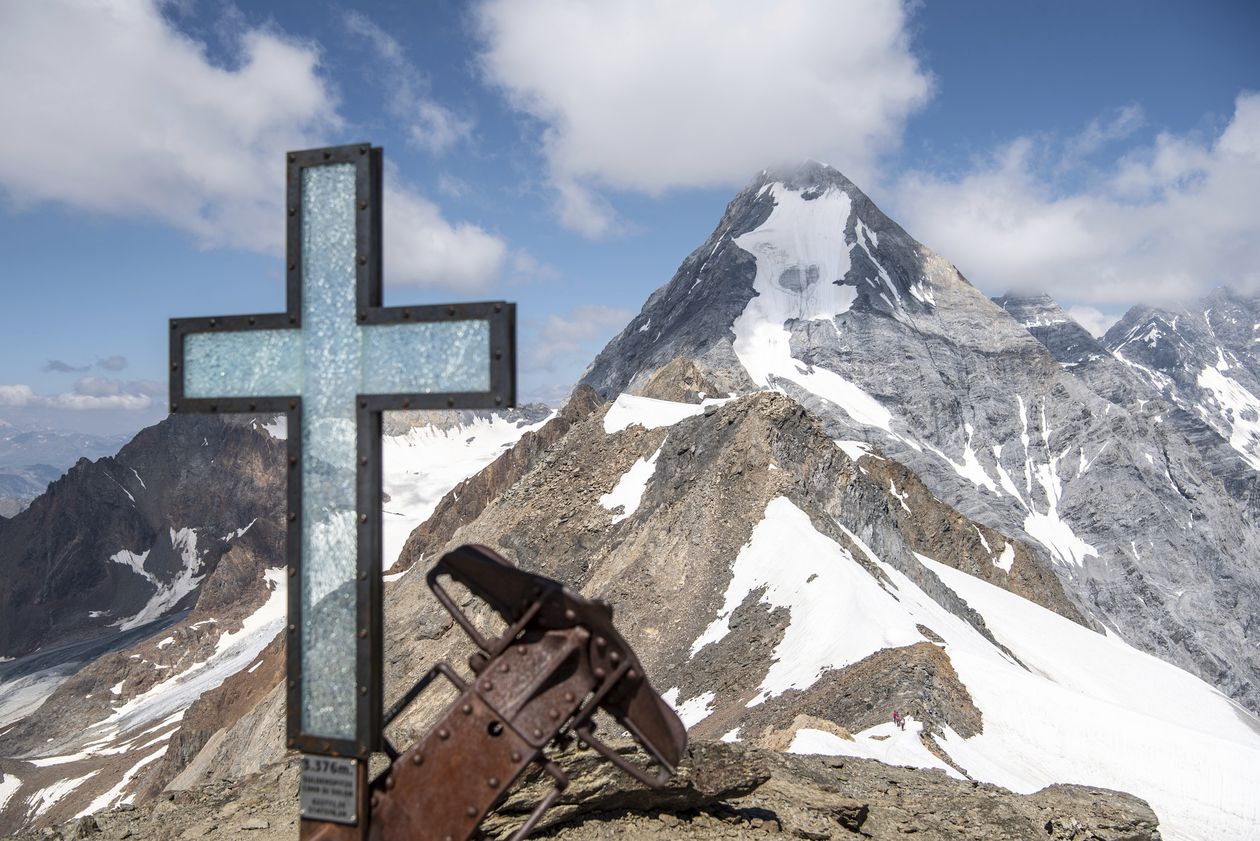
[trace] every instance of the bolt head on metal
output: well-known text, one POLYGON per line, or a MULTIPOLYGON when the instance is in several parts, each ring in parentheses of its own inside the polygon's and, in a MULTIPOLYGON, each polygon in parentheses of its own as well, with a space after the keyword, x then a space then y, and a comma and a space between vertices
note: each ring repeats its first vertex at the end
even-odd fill
POLYGON ((412 763, 418 766, 423 764, 424 759, 423 754, 418 752, 412 755, 412 763))
POLYGON ((450 731, 446 728, 442 728, 438 730, 438 735, 440 739, 445 740, 449 739, 450 735, 450 731))

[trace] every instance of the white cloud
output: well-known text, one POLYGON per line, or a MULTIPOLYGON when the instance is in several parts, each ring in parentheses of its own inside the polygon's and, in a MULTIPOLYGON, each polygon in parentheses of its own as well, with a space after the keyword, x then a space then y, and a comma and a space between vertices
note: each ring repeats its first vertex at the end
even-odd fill
POLYGON ((574 307, 566 317, 553 313, 540 323, 530 324, 523 355, 525 369, 532 373, 541 371, 552 372, 566 368, 580 369, 593 357, 596 350, 592 345, 607 341, 633 317, 634 313, 626 309, 599 305, 583 305, 574 307))
MULTIPOLYGON (((1244 93, 1237 98, 1235 112, 1219 136, 1208 140, 1162 133, 1151 146, 1134 150, 1096 170, 1085 188, 1064 191, 1043 163, 1048 156, 1036 140, 1020 137, 955 180, 917 171, 904 177, 894 186, 893 210, 912 235, 951 260, 976 284, 993 294, 1009 291, 1046 291, 1057 298, 1102 306, 1133 302, 1173 303, 1226 284, 1248 293, 1260 290, 1260 94, 1244 93)), ((1094 126, 1063 144, 1089 147, 1109 133, 1094 126)))
POLYGON ((541 122, 541 140, 562 223, 589 236, 601 236, 617 230, 617 215, 597 191, 610 188, 656 195, 671 188, 739 185, 764 167, 812 158, 828 161, 859 181, 870 174, 881 151, 897 144, 906 117, 927 100, 931 84, 909 49, 907 5, 897 0, 799 0, 777 4, 742 0, 678 3, 671 0, 625 0, 596 4, 567 0, 487 0, 477 9, 484 77, 502 89, 513 106, 541 122))
POLYGON ((152 396, 162 393, 164 389, 160 384, 146 381, 132 382, 125 385, 116 381, 87 377, 78 382, 73 392, 45 395, 37 394, 26 384, 0 385, 0 407, 58 409, 76 411, 84 410, 117 409, 136 411, 147 409, 156 404, 152 396))
POLYGON ((379 78, 387 92, 387 106, 391 114, 405 124, 409 140, 418 147, 436 154, 446 151, 460 141, 470 138, 473 124, 471 119, 456 114, 427 95, 429 87, 427 80, 407 57, 404 50, 397 40, 360 12, 348 12, 345 17, 348 32, 369 42, 373 55, 384 71, 379 78))
POLYGON ((388 288, 398 285, 436 285, 450 287, 469 292, 482 291, 502 275, 508 256, 508 247, 502 239, 468 223, 453 224, 445 219, 436 205, 398 182, 386 182, 383 204, 384 276, 388 288))
POLYGON ((31 405, 38 397, 28 385, 20 384, 12 385, 0 384, 0 405, 11 407, 23 407, 31 405))
MULTIPOLYGON (((331 87, 321 75, 318 46, 284 37, 272 28, 248 28, 239 15, 229 16, 230 37, 240 41, 234 67, 211 64, 206 46, 173 28, 154 1, 98 2, 91 0, 49 0, 39 3, 0 3, 0 115, 7 130, 0 133, 0 188, 18 207, 51 201, 94 212, 152 218, 193 235, 203 247, 228 246, 279 254, 284 242, 284 152, 323 144, 344 125, 331 87)), ((483 289, 503 269, 508 249, 502 239, 474 225, 449 223, 434 204, 395 182, 385 193, 387 270, 392 281, 483 289)), ((430 107, 416 112, 412 135, 423 144, 443 146, 466 130, 430 107)))
POLYGON ((322 132, 339 126, 332 94, 317 73, 318 49, 257 28, 243 32, 234 69, 210 64, 204 46, 172 28, 152 2, 90 2, 86 0, 53 0, 38 3, 5 3, 0 8, 0 110, 8 129, 0 134, 0 184, 17 204, 53 201, 97 212, 151 217, 193 234, 203 245, 276 250, 282 239, 283 152, 312 143, 322 132))
POLYGON ((1103 312, 1094 307, 1083 305, 1073 305, 1065 309, 1067 315, 1073 319, 1095 338, 1100 337, 1114 324, 1120 320, 1121 314, 1103 312))

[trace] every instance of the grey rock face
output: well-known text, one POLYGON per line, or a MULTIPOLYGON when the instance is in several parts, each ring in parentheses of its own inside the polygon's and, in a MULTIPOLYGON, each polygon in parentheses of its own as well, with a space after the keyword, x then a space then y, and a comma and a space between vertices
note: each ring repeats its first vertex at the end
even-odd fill
MULTIPOLYGON (((993 300, 1043 343, 1060 364, 1101 396, 1153 422, 1170 424, 1198 453, 1210 473, 1220 479, 1227 492, 1244 505, 1252 521, 1260 514, 1260 474, 1222 433, 1225 419, 1216 416, 1213 400, 1204 403, 1202 390, 1187 377, 1187 359, 1174 354, 1167 370, 1162 374, 1150 365, 1156 364, 1154 347, 1160 340, 1144 341, 1127 352, 1114 352, 1072 320, 1050 296, 1004 296, 993 300), (1171 388, 1170 383, 1189 384, 1189 390, 1171 388)), ((1119 331, 1119 345, 1133 344, 1133 335, 1144 325, 1152 337, 1160 331, 1156 323, 1167 324, 1178 320, 1177 315, 1158 316, 1146 308, 1135 308, 1126 317, 1127 327, 1119 331)), ((1215 360, 1216 344, 1199 339, 1197 358, 1215 360)))
POLYGON ((16 657, 42 646, 64 645, 120 627, 125 631, 191 605, 196 596, 196 583, 206 579, 228 547, 232 535, 260 518, 281 519, 284 494, 283 443, 245 423, 227 423, 215 418, 174 417, 145 430, 113 456, 91 462, 83 458, 24 511, 0 525, 0 656, 16 657))
MULTIPOLYGON (((764 172, 733 200, 716 230, 592 363, 583 380, 607 397, 642 387, 659 367, 684 355, 724 389, 778 388, 790 394, 822 419, 829 436, 870 442, 915 472, 937 496, 970 517, 1038 548, 1082 610, 1130 642, 1200 675, 1254 711, 1260 708, 1260 573, 1252 562, 1260 543, 1247 511, 1180 428, 1142 407, 1144 388, 1106 359, 1091 338, 1061 328, 1046 345, 1016 318, 980 293, 948 262, 914 240, 837 171, 811 163, 789 173, 764 172), (824 300, 849 302, 825 312, 817 309, 824 300)), ((1231 315, 1231 337, 1240 340, 1243 322, 1231 315)))
POLYGON ((1169 418, 1197 445, 1206 460, 1236 496, 1256 514, 1260 503, 1260 396, 1260 300, 1239 296, 1227 289, 1219 289, 1202 299, 1175 310, 1159 310, 1144 306, 1134 307, 1102 337, 1107 350, 1171 407, 1169 418))

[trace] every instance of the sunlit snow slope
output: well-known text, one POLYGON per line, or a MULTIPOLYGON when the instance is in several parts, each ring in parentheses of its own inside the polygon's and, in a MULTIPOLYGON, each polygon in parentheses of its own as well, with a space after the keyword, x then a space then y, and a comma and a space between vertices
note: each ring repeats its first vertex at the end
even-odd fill
POLYGON ((495 416, 489 418, 479 417, 467 424, 444 428, 434 425, 418 426, 401 435, 386 436, 383 440, 383 488, 391 499, 383 505, 383 536, 382 563, 385 570, 392 566, 411 532, 430 516, 444 495, 465 479, 473 475, 515 444, 525 433, 540 428, 551 416, 533 424, 524 425, 495 416))
MULTIPOLYGON (((921 556, 920 561, 983 617, 994 637, 1018 659, 1013 659, 850 535, 891 584, 876 581, 845 548, 816 530, 807 515, 784 497, 775 498, 732 566, 733 576, 720 613, 691 649, 700 661, 708 644, 725 637, 730 610, 758 591, 762 603, 789 610, 791 617, 753 706, 792 689, 807 689, 828 671, 850 665, 883 648, 906 645, 929 639, 917 627, 934 632, 983 717, 983 733, 966 740, 947 728, 937 745, 971 777, 1028 794, 1055 782, 1087 784, 1130 792, 1147 800, 1159 816, 1165 839, 1255 839, 1260 827, 1260 722, 1202 681, 1111 636, 1100 635, 1013 594, 921 556)), ((790 750, 854 755, 929 768, 943 764, 916 741, 917 722, 910 721, 905 733, 877 727, 852 742, 815 730, 799 730, 790 750)), ((688 711, 693 723, 702 720, 723 701, 719 695, 688 711)))

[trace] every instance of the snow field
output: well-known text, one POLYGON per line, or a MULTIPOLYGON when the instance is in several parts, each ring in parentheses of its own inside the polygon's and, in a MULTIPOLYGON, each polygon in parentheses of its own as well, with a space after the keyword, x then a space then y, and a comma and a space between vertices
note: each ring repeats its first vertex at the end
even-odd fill
POLYGON ((0 774, 0 811, 3 811, 8 802, 21 786, 21 779, 11 773, 0 774))
POLYGON ((268 599, 260 608, 244 620, 241 628, 234 632, 222 634, 217 641, 215 651, 204 661, 197 663, 165 680, 117 708, 112 715, 90 728, 88 734, 96 735, 109 731, 116 733, 129 731, 140 725, 181 712, 205 692, 217 687, 226 679, 251 663, 285 625, 287 606, 286 600, 287 576, 283 568, 267 569, 264 574, 271 591, 268 599))
POLYGON ((656 462, 661 452, 659 447, 649 458, 639 458, 620 479, 612 491, 600 497, 599 502, 601 506, 610 511, 621 509, 621 513, 615 514, 612 519, 612 524, 616 524, 628 518, 637 510, 648 482, 654 474, 656 462))
POLYGON ((1229 377, 1222 374, 1219 362, 1217 367, 1205 367, 1197 377, 1197 385, 1211 393, 1215 403, 1215 415, 1204 406, 1199 406, 1199 412, 1206 422, 1224 435, 1232 446, 1252 468, 1260 470, 1260 399, 1229 377))
POLYGON ((676 712, 686 728, 689 729, 709 716, 713 710, 713 702, 716 697, 716 693, 708 691, 679 704, 678 697, 680 692, 680 688, 674 687, 661 694, 663 698, 676 712))
POLYGON ((606 434, 613 434, 624 430, 632 425, 639 425, 647 430, 676 424, 689 417, 702 414, 707 407, 723 405, 734 398, 708 398, 697 404, 672 402, 622 393, 605 414, 603 424, 606 434))
MULTIPOLYGON (((1116 637, 1097 634, 1015 595, 924 557, 921 562, 983 617, 992 634, 1020 660, 1008 656, 967 623, 942 607, 899 571, 875 557, 859 540, 858 549, 873 560, 891 583, 886 590, 847 551, 814 529, 807 515, 783 497, 772 500, 750 540, 732 564, 732 580, 718 616, 692 645, 693 657, 728 633, 730 614, 750 594, 761 590, 761 601, 790 610, 790 622, 752 706, 790 688, 807 689, 827 670, 841 668, 883 648, 908 645, 924 639, 914 626, 920 623, 944 639, 943 648, 983 717, 983 733, 966 740, 947 728, 938 744, 974 778, 1027 794, 1059 781, 1128 791, 1147 800, 1159 816, 1164 837, 1174 841, 1240 841, 1257 838, 1260 810, 1260 723, 1204 682, 1175 667, 1132 648, 1116 637)), ((839 746, 821 736, 806 734, 793 747, 876 751, 871 739, 839 746)))
POLYGON ((755 294, 732 326, 735 336, 732 350, 755 383, 769 388, 771 375, 789 380, 839 406, 858 422, 891 433, 892 414, 862 389, 834 372, 809 366, 792 357, 786 322, 792 319, 834 321, 835 316, 848 311, 856 297, 856 288, 833 283, 844 278, 850 269, 849 247, 843 233, 851 211, 851 201, 845 192, 834 189, 808 202, 778 182, 769 186, 777 205, 762 226, 732 240, 756 259, 757 269, 754 285, 755 294))
POLYGON ((692 657, 729 634, 731 614, 754 592, 761 591, 760 603, 789 609, 792 619, 773 655, 773 662, 749 708, 791 689, 807 689, 826 671, 855 663, 879 649, 913 644, 924 639, 908 617, 897 616, 888 604, 893 601, 876 580, 840 545, 813 529, 808 516, 783 496, 770 501, 763 518, 733 564, 732 577, 718 615, 691 647, 692 657), (845 617, 843 633, 837 633, 836 617, 845 617))
POLYGON ((942 770, 955 779, 964 779, 958 771, 943 762, 923 745, 920 736, 924 725, 908 715, 904 732, 890 721, 855 734, 853 740, 844 739, 830 732, 802 727, 795 734, 787 752, 795 754, 814 754, 874 759, 889 765, 942 770))
POLYGON ((521 426, 498 417, 488 419, 479 417, 469 424, 445 429, 429 426, 416 427, 404 434, 383 437, 383 487, 391 500, 383 505, 382 565, 386 569, 393 565, 411 532, 431 516, 443 496, 465 479, 475 474, 512 446, 527 432, 538 429, 553 417, 554 413, 538 423, 521 426))

